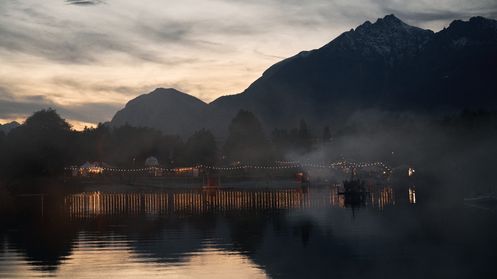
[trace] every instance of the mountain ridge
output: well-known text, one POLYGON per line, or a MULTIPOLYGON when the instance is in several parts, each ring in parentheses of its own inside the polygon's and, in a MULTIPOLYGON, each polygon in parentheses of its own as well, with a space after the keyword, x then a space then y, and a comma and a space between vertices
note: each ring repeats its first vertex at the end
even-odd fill
MULTIPOLYGON (((473 17, 467 21, 456 20, 439 32, 435 32, 408 25, 393 15, 388 15, 372 23, 368 21, 349 31, 343 33, 320 48, 301 52, 272 65, 241 93, 219 97, 209 104, 199 105, 193 110, 189 129, 182 128, 182 132, 191 134, 193 128, 209 128, 221 134, 238 109, 252 110, 268 127, 285 127, 303 118, 315 123, 344 120, 355 111, 372 108, 387 110, 436 110, 440 108, 459 109, 468 107, 495 108, 497 85, 492 80, 497 74, 497 20, 480 17, 473 17)), ((171 113, 162 115, 166 118, 189 118, 183 113, 171 113)), ((172 110, 179 109, 183 111, 192 110, 188 105, 177 103, 172 110)), ((152 127, 174 133, 176 129, 166 129, 168 125, 154 125, 152 127)), ((135 125, 150 125, 147 121, 134 121, 135 125)), ((163 103, 163 110, 167 110, 168 105, 163 103)))

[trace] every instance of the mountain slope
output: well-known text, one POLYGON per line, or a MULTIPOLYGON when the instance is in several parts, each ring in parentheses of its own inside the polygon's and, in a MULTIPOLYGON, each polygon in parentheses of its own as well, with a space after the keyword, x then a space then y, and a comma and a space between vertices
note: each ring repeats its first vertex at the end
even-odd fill
POLYGON ((460 21, 453 21, 448 28, 436 33, 434 37, 426 46, 417 58, 412 71, 406 71, 407 77, 411 77, 410 87, 419 95, 410 98, 419 105, 436 108, 442 106, 449 106, 457 108, 480 108, 495 109, 497 102, 497 83, 494 79, 497 75, 497 21, 475 16, 466 22, 460 21))
POLYGON ((344 33, 328 44, 319 49, 302 53, 276 64, 270 68, 241 94, 222 97, 210 104, 217 109, 230 112, 245 108, 253 111, 271 125, 282 126, 290 120, 294 123, 300 118, 316 120, 342 116, 354 111, 367 108, 377 108, 393 110, 414 110, 444 106, 459 108, 468 105, 477 107, 486 106, 496 99, 494 94, 496 87, 493 76, 497 74, 496 45, 497 32, 496 21, 482 18, 472 18, 469 22, 455 21, 446 29, 437 33, 407 25, 394 16, 390 15, 373 23, 366 22, 354 30, 344 33), (471 99, 469 103, 465 99, 471 99))

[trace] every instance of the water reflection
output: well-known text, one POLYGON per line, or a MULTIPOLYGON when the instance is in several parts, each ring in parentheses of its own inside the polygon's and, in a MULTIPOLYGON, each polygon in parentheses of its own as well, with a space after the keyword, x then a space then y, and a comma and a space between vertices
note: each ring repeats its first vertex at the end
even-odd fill
POLYGON ((139 277, 210 278, 350 278, 429 278, 449 276, 453 278, 493 278, 497 268, 492 264, 497 258, 497 237, 494 232, 497 227, 495 216, 465 208, 433 208, 419 201, 415 206, 411 206, 414 189, 401 189, 390 186, 368 186, 367 199, 359 211, 347 202, 342 189, 333 186, 321 188, 251 189, 219 189, 215 191, 184 190, 138 193, 115 193, 93 192, 73 194, 62 198, 59 202, 47 199, 46 204, 56 205, 45 209, 45 215, 2 220, 0 228, 0 278, 25 278, 45 276, 64 278, 135 278, 139 277), (353 219, 351 207, 356 213, 353 219))
POLYGON ((107 278, 162 278, 170 276, 176 278, 233 278, 234 273, 239 278, 268 278, 263 270, 255 264, 247 257, 238 253, 206 247, 201 250, 181 255, 186 260, 173 264, 165 265, 153 260, 150 255, 136 253, 126 237, 116 235, 106 238, 95 239, 82 233, 74 242, 73 250, 70 257, 65 257, 57 270, 46 270, 33 267, 33 262, 24 260, 19 251, 5 251, 1 258, 0 273, 0 278, 29 278, 45 276, 56 276, 60 278, 96 278, 103 274, 107 278))
POLYGON ((416 204, 416 189, 413 185, 413 187, 409 187, 408 191, 408 195, 409 201, 411 204, 416 204))
MULTIPOLYGON (((396 198, 392 187, 370 187, 371 192, 361 193, 361 203, 356 203, 351 197, 354 193, 344 193, 340 186, 331 187, 310 190, 306 188, 294 188, 270 190, 243 190, 221 189, 204 191, 193 189, 182 191, 144 193, 109 193, 95 192, 74 194, 65 198, 64 203, 70 215, 74 217, 87 217, 101 215, 131 215, 138 214, 159 215, 184 213, 197 214, 208 212, 217 212, 243 210, 285 209, 339 207, 341 208, 362 206, 381 209, 386 206, 395 204, 396 198)), ((409 187, 409 202, 414 194, 409 187)))

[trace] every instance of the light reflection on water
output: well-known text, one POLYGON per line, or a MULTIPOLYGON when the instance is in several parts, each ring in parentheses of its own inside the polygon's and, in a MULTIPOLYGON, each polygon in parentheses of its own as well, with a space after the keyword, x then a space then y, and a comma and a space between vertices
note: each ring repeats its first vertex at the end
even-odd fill
POLYGON ((162 278, 169 276, 176 278, 233 278, 234 273, 239 278, 268 278, 263 270, 256 265, 249 259, 239 253, 213 248, 207 246, 198 251, 178 255, 184 259, 180 262, 169 264, 162 263, 153 257, 153 255, 137 254, 134 250, 129 240, 123 236, 103 237, 99 235, 88 235, 83 231, 75 241, 71 256, 61 258, 60 265, 56 270, 47 272, 43 267, 38 267, 36 262, 25 261, 20 251, 12 250, 3 251, 0 261, 6 265, 0 265, 0 278, 22 278, 52 276, 63 278, 95 278, 99 277, 112 278, 162 278))
POLYGON ((5 221, 0 228, 0 278, 26 278, 51 276, 61 278, 328 278, 400 278, 431 278, 435 277, 470 278, 494 278, 495 267, 489 263, 496 259, 495 216, 463 207, 445 208, 434 208, 416 199, 414 188, 396 189, 388 185, 369 189, 364 203, 347 205, 347 200, 335 187, 245 190, 241 189, 224 189, 213 191, 192 190, 133 193, 114 193, 92 192, 75 194, 52 200, 47 199, 44 216, 30 214, 16 220, 5 221))

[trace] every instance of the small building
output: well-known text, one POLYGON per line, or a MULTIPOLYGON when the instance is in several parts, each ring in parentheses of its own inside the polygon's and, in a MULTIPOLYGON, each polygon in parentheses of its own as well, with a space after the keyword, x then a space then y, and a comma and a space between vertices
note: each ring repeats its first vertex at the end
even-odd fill
POLYGON ((145 166, 148 167, 157 167, 159 166, 159 162, 157 158, 153 156, 148 157, 145 161, 145 166))
POLYGON ((145 161, 145 167, 149 168, 148 169, 148 172, 150 176, 162 176, 162 170, 160 167, 159 162, 157 158, 153 156, 149 156, 145 161))

